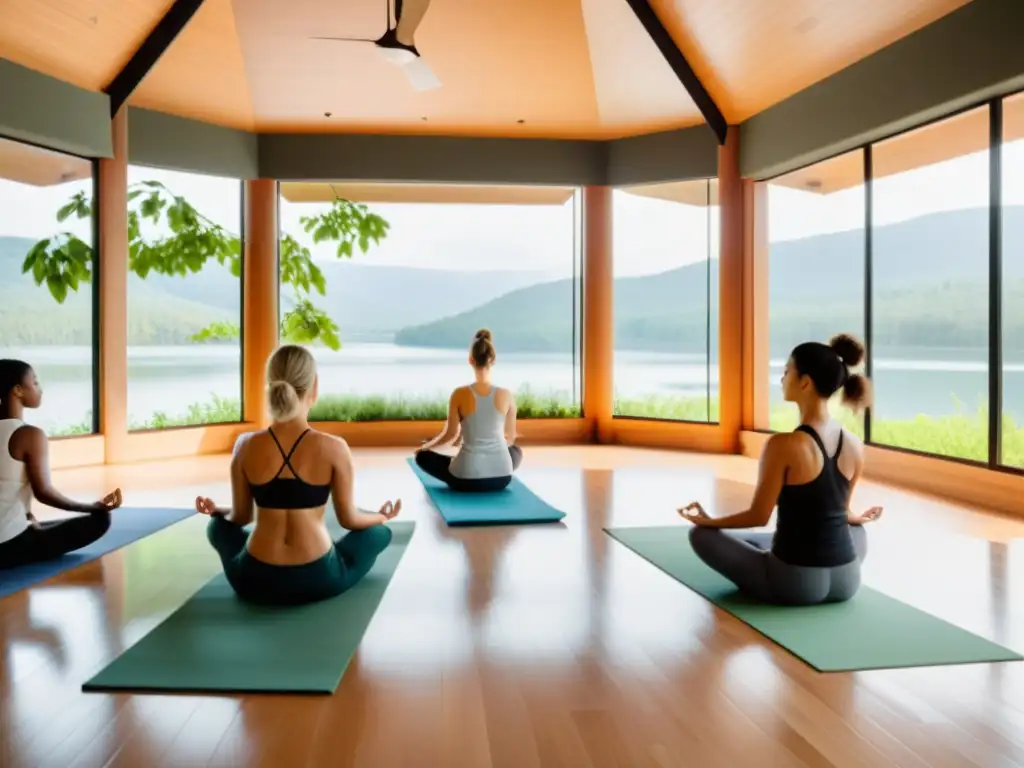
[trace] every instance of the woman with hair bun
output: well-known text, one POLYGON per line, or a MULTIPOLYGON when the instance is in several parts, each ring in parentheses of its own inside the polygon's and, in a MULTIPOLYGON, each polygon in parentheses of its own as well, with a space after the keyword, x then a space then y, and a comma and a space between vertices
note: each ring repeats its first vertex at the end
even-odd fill
POLYGON ((863 526, 879 518, 883 510, 877 506, 857 515, 848 510, 852 492, 863 471, 863 443, 830 417, 829 399, 841 390, 843 403, 857 412, 870 405, 870 382, 862 375, 849 372, 864 359, 864 346, 852 336, 840 333, 827 344, 808 342, 793 348, 782 379, 783 398, 798 405, 801 425, 794 431, 771 436, 760 459, 759 479, 750 509, 721 519, 708 516, 697 501, 679 509, 679 514, 694 524, 689 537, 695 553, 708 565, 732 581, 747 596, 763 602, 801 606, 852 599, 860 585, 860 569, 868 548, 863 526), (777 530, 773 533, 735 530, 766 526, 776 505, 778 509, 777 530))
POLYGON ((419 449, 415 457, 417 465, 425 472, 457 491, 476 492, 498 491, 507 487, 522 460, 522 451, 516 444, 516 404, 511 391, 492 385, 491 374, 496 354, 491 332, 482 328, 474 335, 469 352, 469 361, 474 373, 474 383, 454 390, 449 400, 447 421, 442 432, 419 449), (458 452, 454 457, 439 453, 433 449, 458 444, 458 452))
POLYGON ((232 507, 219 509, 210 498, 196 498, 197 511, 211 516, 206 534, 221 558, 226 577, 238 596, 246 601, 270 605, 299 605, 338 596, 365 576, 392 539, 392 531, 384 524, 400 513, 401 501, 386 501, 377 513, 359 510, 354 501, 354 469, 350 449, 342 439, 311 429, 307 417, 319 394, 316 361, 306 348, 288 344, 274 351, 267 364, 268 394, 272 424, 268 429, 240 436, 236 443, 231 465, 232 507), (334 542, 323 520, 328 499, 332 498, 339 524, 350 532, 334 542), (244 527, 255 521, 251 535, 244 527))

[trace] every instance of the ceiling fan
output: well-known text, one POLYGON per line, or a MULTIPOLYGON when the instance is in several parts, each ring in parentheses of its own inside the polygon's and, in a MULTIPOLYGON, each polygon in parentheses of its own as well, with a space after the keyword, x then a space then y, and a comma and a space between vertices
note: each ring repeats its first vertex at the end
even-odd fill
POLYGON ((385 0, 386 10, 386 30, 382 36, 376 39, 315 36, 310 39, 346 42, 373 43, 384 60, 391 62, 402 69, 413 88, 418 91, 432 90, 441 86, 440 81, 414 45, 407 45, 398 40, 398 29, 402 18, 403 7, 407 4, 415 8, 409 9, 411 14, 416 16, 415 25, 418 26, 432 0, 394 0, 394 15, 392 19, 392 0, 385 0))

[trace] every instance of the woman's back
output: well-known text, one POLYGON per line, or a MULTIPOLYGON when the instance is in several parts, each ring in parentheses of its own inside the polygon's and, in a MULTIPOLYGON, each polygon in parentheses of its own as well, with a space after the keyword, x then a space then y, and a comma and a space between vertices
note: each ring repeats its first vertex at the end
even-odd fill
POLYGON ((861 444, 838 426, 825 430, 830 446, 810 425, 802 425, 788 437, 786 478, 778 499, 778 520, 772 550, 777 558, 789 564, 812 567, 834 567, 854 561, 857 557, 848 523, 849 499, 852 479, 859 474, 862 457, 861 444))
POLYGON ((256 523, 246 546, 250 553, 259 560, 267 563, 285 565, 303 564, 321 558, 334 544, 322 520, 329 496, 334 473, 333 448, 334 438, 314 430, 289 424, 281 424, 266 430, 248 435, 243 448, 242 467, 256 506, 256 523))
POLYGON ((458 453, 451 463, 451 471, 454 476, 464 479, 488 478, 508 476, 513 473, 513 464, 508 448, 505 432, 507 416, 512 404, 511 392, 495 387, 480 387, 488 390, 483 393, 477 391, 476 386, 472 385, 459 390, 459 411, 462 443, 458 453))

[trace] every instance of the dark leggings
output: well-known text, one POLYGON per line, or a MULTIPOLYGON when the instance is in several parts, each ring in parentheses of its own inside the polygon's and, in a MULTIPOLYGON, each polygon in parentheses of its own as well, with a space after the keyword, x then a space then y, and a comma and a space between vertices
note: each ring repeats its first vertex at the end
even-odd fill
POLYGON ((39 523, 39 527, 31 526, 14 538, 0 544, 0 569, 19 567, 27 564, 55 559, 91 544, 100 539, 110 529, 112 515, 108 512, 98 512, 93 514, 81 515, 69 519, 39 523))
MULTIPOLYGON (((466 492, 490 492, 502 490, 508 486, 512 479, 512 475, 489 478, 481 478, 467 479, 455 477, 450 470, 450 465, 454 457, 428 450, 416 453, 415 460, 418 467, 431 476, 447 484, 452 490, 466 492)), ((508 448, 512 461, 514 472, 520 465, 523 458, 522 449, 514 445, 508 448)))
POLYGON ((376 525, 366 529, 348 532, 319 560, 299 565, 278 565, 262 562, 251 555, 245 546, 249 536, 244 528, 219 515, 214 515, 207 526, 208 539, 221 558, 226 578, 238 596, 249 602, 271 605, 298 605, 335 597, 358 583, 371 569, 379 555, 391 543, 392 531, 387 525, 376 525))
POLYGON ((771 553, 773 533, 742 530, 733 531, 694 526, 689 535, 691 544, 696 554, 710 567, 733 582, 746 595, 761 602, 789 605, 812 605, 827 602, 840 602, 851 599, 860 588, 860 567, 867 554, 867 538, 862 526, 849 526, 858 558, 854 562, 834 567, 812 567, 791 565, 780 560, 771 553))

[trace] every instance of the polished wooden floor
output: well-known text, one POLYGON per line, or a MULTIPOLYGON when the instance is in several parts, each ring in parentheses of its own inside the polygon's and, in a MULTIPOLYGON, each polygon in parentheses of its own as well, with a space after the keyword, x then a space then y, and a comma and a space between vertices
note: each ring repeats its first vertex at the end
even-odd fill
MULTIPOLYGON (((695 498, 733 512, 747 501, 757 468, 751 460, 612 448, 530 449, 521 476, 534 490, 568 513, 562 526, 451 530, 444 527, 397 451, 360 452, 357 498, 363 507, 400 495, 404 518, 417 520, 417 533, 338 690, 332 697, 83 695, 80 684, 163 619, 219 569, 197 516, 57 579, 0 600, 0 766, 372 766, 376 767, 687 766, 1024 766, 1024 663, 821 675, 611 540, 601 528, 613 525, 680 524, 673 508, 695 498)), ((865 583, 1016 650, 1024 650, 1024 523, 865 483, 858 492, 857 505, 885 504, 885 519, 872 529, 865 583)), ((224 456, 175 462, 62 472, 58 481, 72 492, 95 495, 121 484, 127 505, 187 506, 198 492, 228 501, 224 456)), ((872 643, 872 627, 865 626, 861 642, 872 643)))

